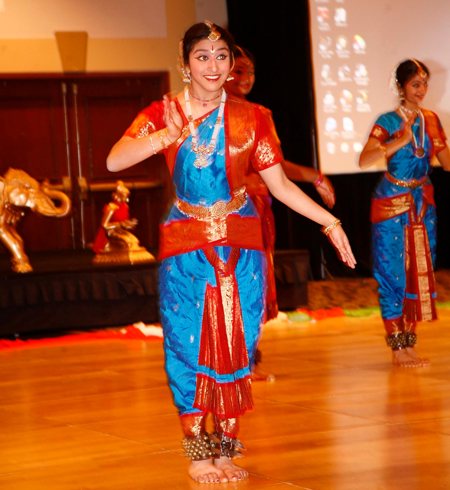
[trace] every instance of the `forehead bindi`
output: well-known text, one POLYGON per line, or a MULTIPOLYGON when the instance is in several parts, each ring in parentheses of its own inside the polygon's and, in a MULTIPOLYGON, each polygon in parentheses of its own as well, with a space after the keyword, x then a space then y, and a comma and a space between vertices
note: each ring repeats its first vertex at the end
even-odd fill
POLYGON ((416 73, 408 82, 408 84, 414 84, 418 83, 423 84, 427 84, 428 82, 428 77, 423 77, 417 74, 416 73))
POLYGON ((224 52, 228 52, 229 50, 227 45, 224 41, 220 40, 215 42, 211 42, 211 41, 206 39, 199 42, 194 46, 193 51, 194 54, 201 52, 211 53, 214 54, 218 52, 222 53, 224 52))

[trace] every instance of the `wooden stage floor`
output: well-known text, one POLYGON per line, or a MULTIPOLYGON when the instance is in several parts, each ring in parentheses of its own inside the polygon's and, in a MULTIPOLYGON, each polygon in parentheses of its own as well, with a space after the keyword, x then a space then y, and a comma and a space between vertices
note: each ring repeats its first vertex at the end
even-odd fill
MULTIPOLYGON (((432 358, 432 367, 412 369, 392 367, 390 353, 384 342, 380 317, 360 318, 344 317, 313 322, 275 323, 265 328, 261 345, 264 368, 276 375, 276 382, 254 382, 255 411, 243 416, 241 438, 248 448, 248 455, 240 461, 252 474, 243 482, 211 485, 215 487, 239 489, 384 490, 450 489, 450 309, 440 309, 438 321, 419 328, 420 352, 432 358)), ((181 433, 164 372, 161 340, 97 340, 90 342, 40 348, 0 351, 0 489, 5 490, 102 490, 196 489, 206 487, 190 480, 187 474, 188 464, 180 450, 181 433)))

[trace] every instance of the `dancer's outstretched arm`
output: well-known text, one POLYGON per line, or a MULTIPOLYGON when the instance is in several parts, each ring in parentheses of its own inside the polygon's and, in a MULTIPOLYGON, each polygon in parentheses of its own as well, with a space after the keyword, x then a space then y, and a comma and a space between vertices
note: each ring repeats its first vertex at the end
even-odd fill
MULTIPOLYGON (((306 217, 326 227, 337 220, 331 213, 319 205, 303 192, 299 187, 289 180, 283 170, 282 166, 279 164, 263 170, 259 173, 273 196, 293 210, 306 217)), ((345 264, 352 268, 355 267, 356 261, 347 237, 341 226, 335 226, 328 235, 330 241, 337 251, 340 258, 345 264)))

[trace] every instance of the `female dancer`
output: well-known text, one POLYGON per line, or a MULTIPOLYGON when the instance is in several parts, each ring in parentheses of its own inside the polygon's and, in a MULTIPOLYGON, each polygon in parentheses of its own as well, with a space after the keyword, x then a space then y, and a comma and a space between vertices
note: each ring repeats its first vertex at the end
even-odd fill
MULTIPOLYGON (((252 197, 262 221, 263 237, 268 266, 267 283, 268 287, 267 294, 267 321, 280 317, 277 302, 274 269, 275 235, 275 227, 274 218, 271 206, 271 199, 267 187, 261 178, 252 187, 248 187, 247 191, 252 197)), ((234 50, 235 65, 232 71, 232 79, 226 82, 225 87, 228 93, 245 101, 253 87, 256 79, 255 74, 256 63, 253 54, 244 48, 236 46, 234 50)), ((312 182, 326 205, 331 209, 335 203, 335 194, 334 189, 329 179, 313 168, 296 164, 287 160, 283 160, 282 164, 284 172, 289 179, 295 181, 312 182)), ((261 362, 262 356, 261 351, 257 348, 252 374, 252 380, 274 380, 276 376, 264 372, 261 368, 261 362)), ((275 138, 280 143, 272 117, 271 111, 265 107, 259 106, 267 118, 275 138)))
POLYGON ((398 108, 379 117, 361 154, 359 162, 361 168, 366 168, 382 158, 387 161, 388 169, 375 191, 372 201, 371 218, 373 225, 373 265, 374 275, 379 285, 381 311, 386 333, 387 344, 393 350, 393 364, 411 367, 430 365, 429 360, 422 358, 413 350, 417 340, 416 321, 430 321, 436 319, 435 300, 436 295, 433 270, 436 250, 436 215, 432 184, 428 177, 432 170, 431 161, 435 155, 445 170, 450 171, 450 154, 445 141, 446 137, 437 115, 420 107, 428 89, 429 69, 422 63, 414 59, 408 59, 399 64, 393 72, 390 85, 401 101, 398 108))
POLYGON ((180 45, 180 60, 186 89, 174 99, 155 102, 141 112, 124 135, 113 147, 107 160, 108 170, 119 172, 163 150, 172 176, 176 194, 168 216, 160 226, 160 308, 164 332, 165 366, 185 436, 183 445, 190 462, 189 475, 198 482, 236 481, 248 476, 247 471, 233 463, 231 458, 239 455, 244 448, 237 438, 239 417, 253 406, 251 392, 250 367, 264 319, 266 262, 262 240, 260 219, 253 202, 246 191, 247 184, 260 175, 276 197, 293 209, 321 224, 344 263, 354 268, 355 260, 339 220, 311 200, 286 178, 279 163, 283 159, 265 118, 256 106, 227 95, 223 87, 232 66, 233 39, 227 31, 207 21, 190 27, 180 45), (205 425, 208 412, 214 417, 215 434, 207 434, 205 425))

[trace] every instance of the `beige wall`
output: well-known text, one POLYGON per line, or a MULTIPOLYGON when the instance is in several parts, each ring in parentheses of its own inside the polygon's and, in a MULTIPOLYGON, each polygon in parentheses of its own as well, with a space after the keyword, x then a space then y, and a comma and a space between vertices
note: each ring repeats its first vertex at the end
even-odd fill
MULTIPOLYGON (((167 38, 115 39, 98 39, 88 38, 86 72, 92 72, 105 71, 109 72, 124 71, 170 71, 171 90, 177 90, 181 88, 182 84, 177 67, 178 44, 186 29, 196 21, 196 0, 165 0, 167 27, 167 38)), ((63 71, 56 38, 51 39, 0 39, 0 73, 25 73, 59 73, 63 71)))

